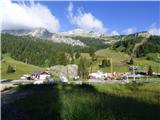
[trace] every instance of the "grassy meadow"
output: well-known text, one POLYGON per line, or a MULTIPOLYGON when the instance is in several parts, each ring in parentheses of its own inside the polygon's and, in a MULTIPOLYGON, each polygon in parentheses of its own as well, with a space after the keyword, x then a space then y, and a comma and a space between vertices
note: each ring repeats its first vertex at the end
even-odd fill
MULTIPOLYGON (((99 70, 103 71, 104 72, 110 72, 111 68, 110 67, 100 68, 99 65, 101 63, 102 59, 111 58, 112 58, 113 66, 113 71, 122 72, 128 72, 128 65, 122 62, 130 59, 130 57, 128 54, 120 52, 117 52, 113 50, 107 49, 101 49, 103 50, 99 50, 95 53, 98 59, 97 60, 96 62, 95 60, 91 66, 89 65, 88 71, 90 72, 91 71, 91 67, 92 65, 92 70, 93 72, 99 70)), ((5 54, 4 56, 4 60, 1 61, 1 78, 4 79, 19 79, 22 75, 27 74, 29 74, 33 72, 34 71, 41 70, 42 68, 30 64, 26 64, 26 63, 15 60, 10 57, 9 54, 5 54), (7 73, 7 69, 9 65, 17 66, 16 67, 16 72, 12 73, 7 73)), ((160 72, 160 67, 159 63, 152 60, 145 60, 147 59, 140 57, 142 58, 134 58, 134 65, 138 65, 144 67, 146 67, 146 71, 148 70, 148 66, 152 66, 153 71, 158 72, 160 72)), ((81 56, 86 58, 89 64, 91 62, 91 58, 89 54, 87 53, 81 53, 81 56)), ((75 64, 77 64, 79 63, 79 59, 76 59, 75 62, 75 64)))
MULTIPOLYGON (((97 61, 93 62, 92 69, 94 71, 100 70, 104 72, 110 72, 110 67, 103 68, 99 68, 99 64, 100 64, 102 59, 112 58, 113 67, 113 71, 122 72, 127 72, 129 71, 128 66, 128 64, 125 64, 125 61, 129 61, 130 59, 130 55, 127 54, 122 52, 117 52, 113 50, 109 49, 103 49, 96 51, 96 54, 95 52, 97 59, 97 61)), ((149 66, 151 66, 153 70, 153 71, 157 72, 159 71, 160 73, 160 67, 159 63, 152 60, 146 60, 146 59, 142 57, 140 58, 135 58, 133 59, 134 63, 134 65, 137 65, 142 67, 146 67, 145 71, 147 71, 149 66)), ((80 55, 83 57, 87 57, 86 58, 91 61, 91 58, 88 53, 84 53, 80 55)))
POLYGON ((42 68, 29 64, 26 64, 26 63, 15 60, 10 57, 9 54, 5 54, 7 55, 4 55, 4 59, 1 61, 1 79, 19 79, 22 75, 27 74, 29 74, 35 71, 42 69, 42 68), (16 66, 16 72, 12 73, 7 73, 7 69, 9 65, 16 66))
MULTIPOLYGON (((156 120, 160 119, 160 83, 151 83, 139 84, 133 83, 131 84, 122 85, 116 84, 103 84, 85 85, 87 84, 79 85, 63 85, 59 84, 53 85, 45 85, 33 86, 35 85, 20 86, 15 89, 19 92, 24 92, 28 91, 31 93, 24 98, 16 101, 11 104, 22 112, 27 116, 29 120, 45 120, 43 119, 50 120, 156 120)), ((2 118, 6 118, 7 116, 3 110, 2 113, 2 118)))

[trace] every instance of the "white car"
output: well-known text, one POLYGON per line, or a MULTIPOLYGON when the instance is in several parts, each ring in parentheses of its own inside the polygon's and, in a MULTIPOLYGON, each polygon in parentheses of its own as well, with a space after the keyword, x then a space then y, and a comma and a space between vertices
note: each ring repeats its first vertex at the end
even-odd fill
POLYGON ((90 73, 88 77, 90 78, 88 79, 104 79, 106 75, 102 74, 104 73, 100 71, 98 71, 94 73, 90 73))
POLYGON ((60 79, 61 82, 64 83, 68 83, 68 80, 65 76, 61 76, 60 79))
POLYGON ((44 83, 44 80, 37 80, 32 84, 37 85, 39 85, 44 83))
POLYGON ((77 80, 81 79, 80 78, 79 76, 76 76, 72 79, 77 80))
POLYGON ((28 74, 26 74, 21 77, 19 78, 22 80, 27 80, 28 76, 29 77, 31 76, 28 74))

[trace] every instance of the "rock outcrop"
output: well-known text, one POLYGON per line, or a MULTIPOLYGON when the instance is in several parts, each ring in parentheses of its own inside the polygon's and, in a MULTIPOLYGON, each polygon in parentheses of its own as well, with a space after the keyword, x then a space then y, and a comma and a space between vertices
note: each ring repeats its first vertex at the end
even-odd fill
POLYGON ((49 71, 54 74, 58 74, 60 76, 65 76, 71 78, 73 78, 78 75, 78 65, 72 64, 70 64, 65 66, 63 65, 56 65, 49 68, 49 71))
POLYGON ((149 38, 151 35, 149 32, 145 31, 141 32, 138 32, 134 34, 136 38, 137 37, 149 38))

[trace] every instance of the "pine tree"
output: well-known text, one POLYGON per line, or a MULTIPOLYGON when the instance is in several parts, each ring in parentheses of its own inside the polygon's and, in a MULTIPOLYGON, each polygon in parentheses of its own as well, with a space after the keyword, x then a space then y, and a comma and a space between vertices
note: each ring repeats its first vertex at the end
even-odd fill
POLYGON ((75 57, 77 60, 80 56, 80 52, 76 52, 75 57))
POLYGON ((152 76, 153 75, 153 71, 151 66, 149 66, 148 73, 148 75, 152 76))
POLYGON ((81 56, 78 66, 78 69, 79 75, 81 78, 85 78, 86 77, 88 73, 87 66, 87 62, 86 58, 82 58, 81 56))
POLYGON ((133 65, 134 62, 132 57, 129 62, 129 64, 133 65))
POLYGON ((7 73, 12 73, 16 71, 16 68, 10 65, 9 64, 7 71, 7 73))
POLYGON ((110 60, 104 59, 103 59, 101 64, 100 67, 102 67, 102 68, 110 66, 110 60))

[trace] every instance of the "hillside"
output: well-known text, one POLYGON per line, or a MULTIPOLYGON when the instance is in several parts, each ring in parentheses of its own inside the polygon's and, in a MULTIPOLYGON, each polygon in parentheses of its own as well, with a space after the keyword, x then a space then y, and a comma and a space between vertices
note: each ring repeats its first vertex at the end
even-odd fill
POLYGON ((160 53, 160 36, 151 36, 148 38, 141 37, 129 36, 124 36, 122 39, 114 44, 113 47, 114 50, 127 53, 135 57, 142 57, 147 55, 145 54, 152 53, 158 53, 156 52, 160 53))
POLYGON ((33 72, 34 71, 36 71, 42 69, 42 68, 29 64, 24 63, 13 59, 8 55, 4 55, 4 57, 1 63, 1 79, 19 79, 22 75, 27 74, 29 74, 33 72), (9 65, 16 66, 16 72, 12 73, 7 73, 7 69, 9 65))
MULTIPOLYGON (((112 37, 108 38, 108 40, 104 40, 106 39, 99 37, 95 38, 91 37, 87 36, 89 37, 79 36, 73 36, 75 37, 70 37, 76 40, 79 40, 88 46, 94 49, 94 50, 103 49, 111 46, 109 45, 111 44, 108 44, 106 43, 113 39, 112 37)), ((115 41, 114 39, 113 41, 115 41)))
MULTIPOLYGON (((85 72, 86 76, 88 72, 100 70, 106 72, 110 72, 111 68, 110 67, 100 68, 99 66, 102 62, 103 59, 108 59, 112 58, 113 67, 113 71, 126 72, 128 71, 128 66, 130 65, 126 63, 130 60, 132 54, 136 54, 137 55, 133 58, 134 64, 132 65, 137 65, 142 67, 142 68, 146 67, 145 71, 147 71, 147 69, 150 65, 152 67, 153 71, 158 72, 159 70, 158 65, 159 67, 158 59, 154 59, 154 55, 155 57, 159 52, 160 54, 160 45, 159 41, 160 37, 158 36, 152 36, 148 38, 131 36, 122 36, 117 38, 113 38, 118 41, 116 42, 117 41, 110 43, 112 44, 105 44, 105 40, 100 38, 98 40, 97 38, 83 37, 78 36, 74 37, 74 39, 78 39, 83 42, 87 45, 87 47, 73 46, 61 43, 55 43, 51 41, 45 39, 41 39, 33 37, 25 36, 15 36, 7 34, 2 34, 2 54, 10 53, 11 57, 15 59, 16 60, 25 62, 27 59, 27 63, 42 67, 50 67, 56 65, 79 64, 81 60, 80 58, 79 60, 80 55, 87 58, 86 64, 87 64, 88 71, 85 72), (94 52, 97 58, 97 61, 92 62, 92 57, 94 56, 94 52)), ((82 72, 84 69, 83 67, 82 72)))
POLYGON ((39 28, 24 30, 26 29, 10 30, 2 30, 3 35, 4 34, 8 34, 18 36, 27 36, 39 38, 44 39, 46 39, 56 43, 62 43, 67 44, 73 46, 80 46, 84 47, 87 45, 83 43, 84 42, 77 39, 74 39, 73 36, 75 37, 77 36, 81 36, 91 38, 98 38, 102 35, 100 34, 98 34, 92 31, 88 31, 81 29, 75 29, 70 31, 64 32, 60 32, 52 33, 47 30, 47 29, 41 27, 37 27, 39 28))
MULTIPOLYGON (((41 39, 27 36, 15 36, 7 34, 2 34, 2 41, 1 39, 2 45, 2 54, 10 53, 11 57, 17 60, 22 61, 24 62, 27 58, 28 63, 38 66, 45 67, 51 66, 59 64, 65 65, 69 63, 70 63, 69 58, 70 57, 71 57, 73 53, 77 53, 77 52, 82 50, 83 52, 83 47, 73 46, 68 45, 61 43, 54 43, 51 41, 45 39, 41 39)), ((86 52, 88 50, 87 48, 86 52)))
POLYGON ((25 61, 27 58, 28 63, 38 66, 45 67, 47 67, 59 64, 64 65, 68 64, 73 62, 76 56, 76 54, 78 54, 82 52, 91 54, 95 52, 96 50, 109 47, 108 45, 104 43, 94 39, 92 43, 90 39, 87 45, 89 46, 87 47, 73 46, 61 43, 55 43, 49 40, 26 36, 17 36, 6 34, 2 34, 2 52, 3 54, 8 53, 10 53, 12 58, 13 58, 20 61, 25 61))
MULTIPOLYGON (((123 52, 118 52, 114 50, 108 49, 103 49, 101 50, 96 51, 95 56, 96 54, 97 61, 94 61, 92 65, 92 71, 102 70, 102 71, 106 72, 110 72, 111 68, 110 67, 100 68, 99 65, 101 63, 102 59, 110 59, 112 58, 113 67, 113 71, 125 72, 129 71, 128 66, 130 65, 126 62, 130 60, 130 55, 127 54, 123 52)), ((152 60, 147 60, 146 58, 142 57, 139 58, 133 58, 134 64, 132 65, 137 65, 142 67, 142 68, 146 67, 145 71, 147 71, 148 67, 151 66, 153 70, 153 71, 157 72, 158 69, 160 72, 159 63, 152 60)), ((81 54, 81 56, 88 58, 88 60, 92 61, 91 60, 91 57, 87 54, 83 54, 85 53, 81 54)), ((89 72, 91 68, 90 66, 89 70, 89 72)))

